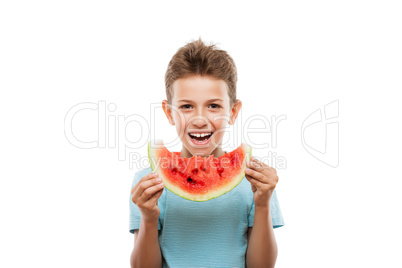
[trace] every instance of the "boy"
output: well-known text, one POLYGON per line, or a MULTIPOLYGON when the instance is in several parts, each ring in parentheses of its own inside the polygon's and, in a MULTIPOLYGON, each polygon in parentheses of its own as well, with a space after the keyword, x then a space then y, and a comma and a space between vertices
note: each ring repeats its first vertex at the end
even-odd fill
MULTIPOLYGON (((141 268, 162 267, 259 267, 268 268, 276 266, 277 250, 273 229, 284 225, 275 190, 278 179, 275 169, 253 158, 247 165, 246 179, 231 191, 217 198, 204 202, 193 202, 182 198, 165 189, 160 179, 155 176, 150 168, 143 169, 135 174, 130 197, 130 232, 134 234, 134 248, 131 255, 131 267, 141 268)), ((216 49, 215 45, 207 46, 199 39, 179 49, 170 61, 165 77, 167 100, 163 100, 163 109, 170 124, 175 126, 183 145, 180 157, 189 158, 196 154, 206 157, 213 153, 216 158, 224 155, 221 145, 226 124, 233 125, 241 108, 241 101, 236 98, 237 71, 233 60, 225 51, 216 49)))

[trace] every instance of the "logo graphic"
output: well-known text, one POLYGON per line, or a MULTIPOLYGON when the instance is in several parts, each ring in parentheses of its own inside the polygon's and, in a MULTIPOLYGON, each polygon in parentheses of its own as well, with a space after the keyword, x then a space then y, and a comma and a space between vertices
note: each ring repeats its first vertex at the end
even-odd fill
POLYGON ((339 114, 339 100, 336 100, 326 105, 325 105, 323 109, 318 109, 308 116, 304 121, 301 128, 301 141, 303 146, 307 152, 320 161, 334 168, 338 167, 339 163, 339 124, 338 120, 339 114))
MULTIPOLYGON (((104 99, 97 102, 82 102, 71 107, 67 112, 64 119, 64 134, 68 142, 75 147, 83 149, 116 149, 119 161, 128 161, 130 169, 134 168, 139 169, 149 166, 147 151, 148 142, 163 138, 165 147, 180 145, 183 139, 188 137, 187 131, 193 129, 191 125, 186 129, 179 129, 178 135, 167 137, 163 131, 158 131, 157 126, 165 116, 160 102, 150 104, 150 117, 147 118, 139 114, 123 115, 118 112, 116 103, 107 103, 104 99)), ((244 121, 241 110, 234 125, 227 125, 215 131, 215 136, 221 131, 224 137, 220 142, 221 147, 234 148, 242 141, 254 149, 265 149, 266 155, 262 156, 260 160, 277 169, 287 169, 286 158, 273 151, 278 145, 278 133, 279 123, 286 120, 287 116, 283 114, 278 116, 272 114, 270 118, 261 114, 253 114, 244 121)), ((206 116, 202 114, 192 114, 185 116, 179 108, 172 104, 171 109, 177 114, 176 121, 183 122, 182 126, 187 126, 187 122, 194 120, 203 121, 212 124, 220 120, 229 121, 230 117, 225 114, 221 114, 206 116)), ((212 139, 211 143, 216 142, 212 139)))

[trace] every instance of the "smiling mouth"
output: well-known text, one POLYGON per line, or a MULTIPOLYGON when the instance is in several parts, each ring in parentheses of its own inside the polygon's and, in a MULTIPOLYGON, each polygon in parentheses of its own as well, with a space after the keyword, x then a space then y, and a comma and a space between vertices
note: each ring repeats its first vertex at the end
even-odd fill
POLYGON ((207 142, 210 138, 212 136, 213 132, 208 132, 210 133, 188 133, 188 134, 191 139, 192 140, 197 143, 207 142))

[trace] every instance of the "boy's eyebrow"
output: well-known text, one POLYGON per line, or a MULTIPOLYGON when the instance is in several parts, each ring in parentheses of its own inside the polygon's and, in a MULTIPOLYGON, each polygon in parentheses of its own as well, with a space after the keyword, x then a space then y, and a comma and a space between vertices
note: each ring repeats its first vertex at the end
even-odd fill
MULTIPOLYGON (((211 99, 207 101, 209 102, 219 101, 223 102, 223 100, 218 98, 214 99, 211 99)), ((193 101, 185 99, 180 99, 182 100, 178 100, 178 102, 193 102, 193 101)))
POLYGON ((193 102, 191 100, 181 99, 182 100, 178 100, 178 102, 193 102))
POLYGON ((223 100, 218 98, 214 99, 207 100, 211 102, 219 101, 223 102, 223 100))

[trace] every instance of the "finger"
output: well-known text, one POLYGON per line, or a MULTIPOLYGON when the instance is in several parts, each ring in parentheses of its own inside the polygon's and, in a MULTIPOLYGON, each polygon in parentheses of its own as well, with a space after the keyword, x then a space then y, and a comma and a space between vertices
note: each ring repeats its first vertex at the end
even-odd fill
POLYGON ((265 184, 260 181, 248 175, 246 175, 246 179, 254 186, 258 188, 262 188, 264 185, 265 184))
POLYGON ((149 179, 147 180, 142 182, 140 181, 137 183, 135 187, 133 187, 132 192, 132 196, 133 200, 136 199, 138 199, 146 189, 150 187, 159 183, 158 178, 156 178, 151 180, 149 179))
POLYGON ((158 178, 159 176, 159 174, 155 172, 151 172, 153 173, 150 173, 146 175, 142 178, 141 179, 139 182, 144 182, 150 180, 152 180, 154 178, 158 178))
POLYGON ((132 199, 140 200, 141 196, 143 196, 144 192, 147 191, 147 195, 151 190, 147 190, 150 188, 158 185, 163 182, 158 181, 158 177, 154 179, 145 181, 139 184, 138 188, 134 191, 132 199))
POLYGON ((143 203, 147 202, 152 196, 160 190, 164 188, 164 185, 161 183, 150 187, 143 191, 143 192, 140 197, 139 196, 138 202, 143 203))
POLYGON ((135 186, 132 190, 132 200, 136 200, 140 198, 145 190, 152 186, 157 185, 160 183, 159 178, 152 178, 154 179, 149 179, 142 182, 141 181, 137 183, 136 188, 135 186))
POLYGON ((251 161, 248 161, 247 164, 248 167, 257 171, 262 171, 263 169, 263 167, 259 164, 255 162, 251 161))
POLYGON ((131 193, 132 195, 134 191, 138 188, 141 183, 146 181, 151 180, 154 178, 157 178, 159 175, 156 173, 150 173, 146 175, 139 180, 136 185, 132 188, 131 193))
POLYGON ((264 169, 270 169, 273 167, 271 167, 265 163, 261 161, 254 157, 251 157, 251 162, 253 162, 259 165, 264 169))
POLYGON ((164 188, 161 189, 155 193, 152 197, 148 199, 149 200, 145 202, 147 203, 156 204, 158 204, 158 200, 161 195, 162 195, 164 188))
POLYGON ((248 175, 254 178, 254 179, 261 180, 259 181, 263 180, 264 176, 263 174, 259 172, 252 169, 247 168, 245 169, 246 175, 248 175))

